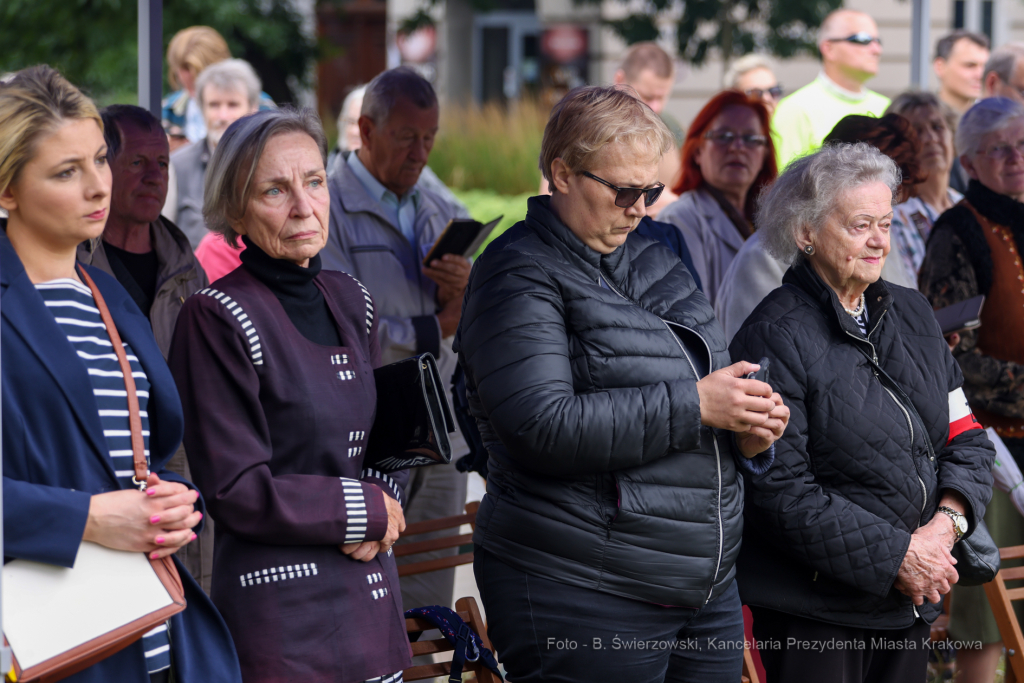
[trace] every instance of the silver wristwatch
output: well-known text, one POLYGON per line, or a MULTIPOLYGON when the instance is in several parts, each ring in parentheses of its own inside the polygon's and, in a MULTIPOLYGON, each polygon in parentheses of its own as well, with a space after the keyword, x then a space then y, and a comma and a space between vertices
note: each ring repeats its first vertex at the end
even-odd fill
POLYGON ((954 529, 956 534, 956 542, 960 541, 966 534, 968 530, 968 524, 965 516, 950 507, 944 506, 938 508, 938 512, 941 512, 949 516, 953 522, 954 529))

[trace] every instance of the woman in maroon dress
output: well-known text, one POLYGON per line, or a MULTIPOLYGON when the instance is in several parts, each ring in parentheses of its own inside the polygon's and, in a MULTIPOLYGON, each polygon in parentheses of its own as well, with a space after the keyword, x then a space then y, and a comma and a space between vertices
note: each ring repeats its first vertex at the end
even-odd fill
POLYGON ((170 361, 185 411, 185 443, 194 477, 217 523, 212 596, 234 635, 246 683, 280 681, 326 682, 397 681, 411 661, 392 546, 404 526, 401 473, 390 476, 362 465, 377 401, 372 369, 381 363, 373 301, 359 282, 344 273, 321 270, 319 252, 327 239, 329 203, 325 169, 326 141, 314 112, 275 109, 239 119, 224 135, 209 165, 203 211, 210 229, 245 243, 243 266, 187 300, 177 323, 170 361))

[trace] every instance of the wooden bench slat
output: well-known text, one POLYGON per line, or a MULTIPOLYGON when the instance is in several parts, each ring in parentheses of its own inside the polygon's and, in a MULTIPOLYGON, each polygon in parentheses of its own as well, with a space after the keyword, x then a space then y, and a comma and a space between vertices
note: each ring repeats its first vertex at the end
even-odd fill
POLYGON ((422 561, 398 566, 398 572, 399 576, 413 575, 442 569, 446 569, 466 564, 471 564, 473 561, 473 553, 465 553, 459 555, 422 561))
POLYGON ((448 678, 450 669, 450 663, 435 663, 433 664, 414 666, 403 671, 403 679, 407 681, 413 681, 441 677, 448 678))
POLYGON ((455 536, 451 536, 440 538, 395 545, 393 548, 395 556, 405 556, 449 548, 458 547, 472 543, 473 533, 455 536))
POLYGON ((423 521, 407 525, 406 529, 401 536, 407 536, 453 528, 458 527, 464 524, 470 524, 475 522, 475 514, 464 514, 456 516, 423 521))

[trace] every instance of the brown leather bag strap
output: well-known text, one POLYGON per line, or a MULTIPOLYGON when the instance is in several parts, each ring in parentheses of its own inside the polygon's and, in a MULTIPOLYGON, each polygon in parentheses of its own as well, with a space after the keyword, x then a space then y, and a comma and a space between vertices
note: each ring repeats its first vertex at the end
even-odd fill
POLYGON ((104 299, 97 286, 80 264, 78 270, 81 277, 91 291, 120 365, 126 387, 134 467, 133 482, 141 491, 145 491, 149 470, 145 454, 140 409, 136 388, 131 368, 120 337, 104 299))

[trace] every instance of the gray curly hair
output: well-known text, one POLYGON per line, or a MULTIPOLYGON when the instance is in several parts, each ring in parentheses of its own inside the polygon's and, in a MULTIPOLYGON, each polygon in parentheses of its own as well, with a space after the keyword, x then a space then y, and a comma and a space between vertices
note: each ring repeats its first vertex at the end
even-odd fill
POLYGON ((762 233, 765 249, 777 260, 789 264, 803 256, 797 241, 798 231, 804 226, 811 226, 818 231, 840 203, 842 196, 852 189, 868 183, 882 182, 892 191, 894 200, 901 183, 901 173, 896 163, 876 148, 866 143, 828 145, 817 152, 798 159, 791 163, 773 184, 761 194, 755 219, 758 232, 762 233))

